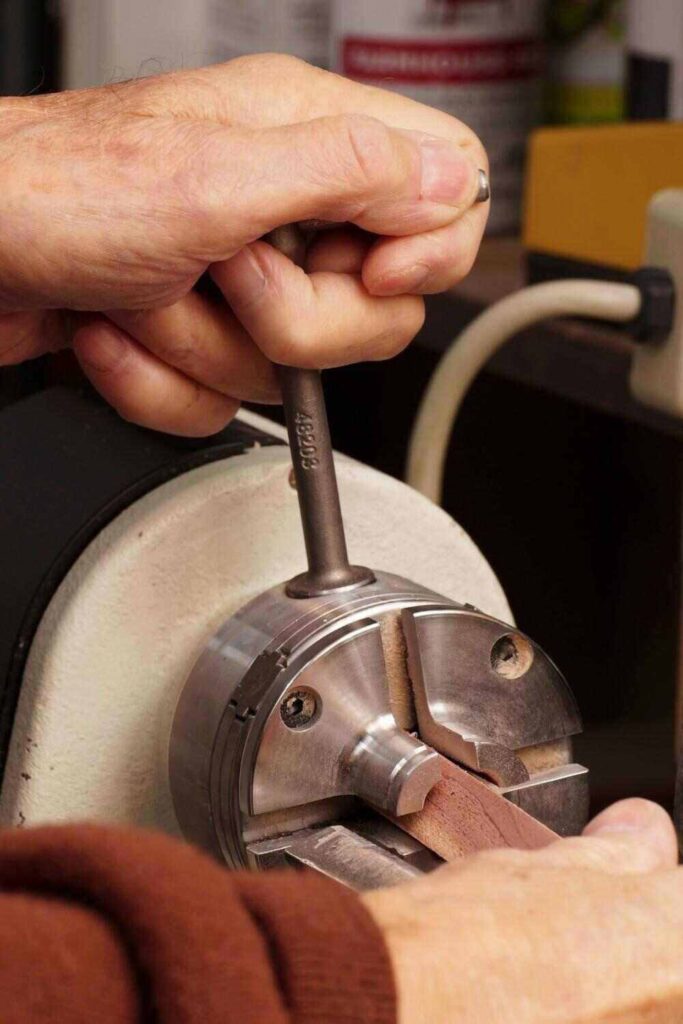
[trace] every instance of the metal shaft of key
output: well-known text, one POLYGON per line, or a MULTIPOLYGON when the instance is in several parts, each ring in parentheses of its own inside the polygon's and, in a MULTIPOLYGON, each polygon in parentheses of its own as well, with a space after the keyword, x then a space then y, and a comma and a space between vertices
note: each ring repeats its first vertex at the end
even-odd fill
MULTIPOLYGON (((349 563, 328 422, 320 371, 283 367, 279 369, 285 415, 308 563, 308 570, 288 582, 286 590, 289 597, 306 598, 362 586, 374 581, 374 575, 369 569, 349 563)), ((306 243, 304 235, 298 227, 291 225, 269 234, 267 240, 300 265, 304 263, 306 243)))

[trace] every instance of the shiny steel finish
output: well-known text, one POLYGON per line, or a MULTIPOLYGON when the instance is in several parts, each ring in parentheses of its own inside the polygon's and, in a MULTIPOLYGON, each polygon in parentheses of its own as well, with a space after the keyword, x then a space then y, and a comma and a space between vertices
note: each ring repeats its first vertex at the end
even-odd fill
MULTIPOLYGON (((173 723, 170 748, 170 781, 177 818, 186 836, 237 867, 247 863, 244 834, 265 836, 253 809, 254 775, 262 733, 271 714, 281 722, 280 706, 289 688, 297 688, 298 677, 314 660, 354 631, 357 623, 391 610, 436 603, 438 596, 417 585, 387 574, 377 574, 377 581, 361 589, 298 600, 289 599, 282 585, 262 594, 226 622, 206 646, 195 665, 182 692, 173 723)), ((298 828, 319 820, 319 801, 308 805, 303 793, 316 771, 309 763, 296 762, 297 776, 284 783, 278 766, 272 787, 280 792, 287 786, 290 811, 277 813, 273 831, 285 832, 290 815, 298 828)), ((361 789, 369 777, 362 755, 361 732, 349 741, 349 757, 356 750, 354 770, 361 789)), ((362 681, 349 676, 344 681, 352 713, 356 715, 356 693, 369 691, 362 681)), ((300 738, 313 737, 316 729, 325 729, 325 708, 313 728, 303 731, 300 738)), ((324 802, 327 820, 335 820, 335 812, 324 802)), ((380 692, 384 681, 373 680, 380 692)), ((371 707, 366 721, 376 718, 371 707)), ((411 773, 406 774, 406 786, 412 783, 411 773)))
POLYGON ((475 202, 480 203, 486 202, 490 199, 491 193, 489 176, 485 170, 479 168, 478 173, 478 190, 475 198, 475 202))
POLYGON ((413 686, 419 731, 422 739, 453 759, 490 778, 499 785, 513 785, 529 779, 527 768, 514 751, 580 732, 581 724, 574 698, 560 672, 537 645, 514 629, 479 612, 443 608, 403 612, 403 630, 408 650, 408 667, 413 686), (506 639, 509 658, 498 663, 495 656, 506 639), (519 649, 519 668, 510 667, 519 649))
POLYGON ((320 703, 319 719, 298 729, 288 727, 280 714, 271 714, 262 732, 254 767, 249 809, 253 815, 291 808, 293 786, 301 803, 311 803, 334 796, 355 795, 395 816, 422 809, 427 794, 440 777, 437 755, 421 741, 398 728, 390 711, 380 630, 377 621, 363 621, 341 631, 318 655, 310 658, 282 698, 285 703, 289 693, 308 692, 320 703), (302 762, 308 770, 301 774, 302 762))
POLYGON ((368 839, 341 825, 333 825, 313 832, 307 836, 298 839, 286 848, 285 861, 297 867, 312 868, 322 874, 358 891, 365 891, 395 885, 420 876, 422 871, 368 839))
POLYGON ((437 777, 433 747, 497 781, 505 794, 561 831, 564 818, 576 829, 581 798, 570 796, 583 781, 576 766, 564 766, 551 777, 537 778, 544 795, 532 794, 535 781, 516 752, 519 748, 562 741, 581 728, 575 707, 561 675, 539 648, 505 624, 392 575, 378 574, 376 581, 361 589, 298 600, 289 599, 282 585, 260 596, 225 623, 202 652, 181 695, 173 727, 170 757, 171 786, 178 818, 185 835, 235 866, 264 863, 253 856, 254 844, 318 825, 345 822, 364 803, 400 814, 419 808, 437 777), (380 626, 383 616, 401 612, 418 712, 419 738, 398 728, 390 709, 380 626), (534 651, 530 664, 507 659, 509 634, 534 651))
POLYGON ((499 787, 501 795, 544 823, 562 836, 568 836, 580 833, 587 820, 589 807, 588 771, 585 767, 575 764, 568 764, 547 771, 534 774, 528 781, 516 785, 499 787))
POLYGON ((334 825, 316 829, 307 828, 273 838, 250 843, 248 849, 250 859, 260 869, 282 868, 290 865, 313 868, 323 874, 359 891, 395 885, 426 873, 441 865, 443 861, 412 837, 384 819, 373 815, 358 818, 350 818, 342 825, 334 825))

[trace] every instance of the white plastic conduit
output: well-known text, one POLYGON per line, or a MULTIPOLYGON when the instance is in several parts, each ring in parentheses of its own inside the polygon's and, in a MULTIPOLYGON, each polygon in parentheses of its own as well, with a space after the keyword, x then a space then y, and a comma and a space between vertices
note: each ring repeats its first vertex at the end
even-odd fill
POLYGON ((638 315, 642 296, 634 285, 581 279, 573 279, 532 285, 506 297, 487 309, 454 340, 435 370, 422 399, 410 438, 406 475, 406 482, 437 504, 441 502, 445 461, 452 429, 463 399, 477 375, 494 353, 518 332, 544 319, 563 316, 581 316, 626 323, 638 315))

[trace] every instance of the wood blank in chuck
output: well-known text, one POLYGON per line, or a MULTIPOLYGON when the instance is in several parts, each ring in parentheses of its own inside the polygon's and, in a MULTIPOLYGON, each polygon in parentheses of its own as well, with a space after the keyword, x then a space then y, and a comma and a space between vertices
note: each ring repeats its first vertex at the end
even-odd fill
POLYGON ((429 793, 422 811, 392 819, 396 825, 448 862, 457 860, 472 853, 496 848, 540 849, 560 838, 557 834, 527 813, 498 794, 487 784, 441 756, 442 779, 429 793))

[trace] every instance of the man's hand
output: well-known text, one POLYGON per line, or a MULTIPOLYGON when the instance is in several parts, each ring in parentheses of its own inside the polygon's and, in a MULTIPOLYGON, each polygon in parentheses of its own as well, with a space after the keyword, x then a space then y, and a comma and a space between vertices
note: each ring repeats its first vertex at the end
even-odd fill
POLYGON ((268 55, 240 59, 224 65, 78 92, 2 101, 3 197, 0 212, 0 366, 70 343, 93 384, 129 419, 175 433, 200 434, 216 431, 233 415, 240 400, 274 401, 278 393, 271 361, 319 367, 389 356, 405 346, 423 323, 423 294, 443 290, 466 274, 473 262, 485 224, 487 206, 473 204, 485 155, 476 137, 457 120, 405 98, 344 80, 288 57, 268 55), (258 238, 281 224, 311 218, 349 225, 322 234, 310 253, 307 274, 258 238), (193 288, 208 267, 227 304, 209 300, 193 288))
POLYGON ((561 840, 539 852, 499 851, 483 853, 441 869, 421 881, 365 895, 364 900, 385 936, 395 969, 399 998, 399 1024, 616 1024, 679 1024, 683 1019, 683 869, 676 870, 676 838, 670 821, 662 809, 643 800, 628 800, 614 806, 591 822, 582 838, 561 840))

